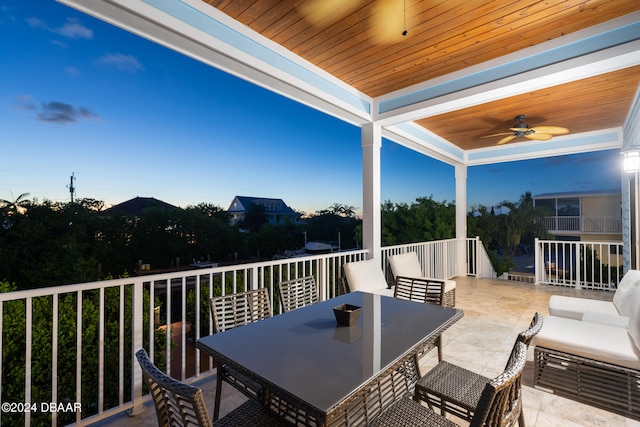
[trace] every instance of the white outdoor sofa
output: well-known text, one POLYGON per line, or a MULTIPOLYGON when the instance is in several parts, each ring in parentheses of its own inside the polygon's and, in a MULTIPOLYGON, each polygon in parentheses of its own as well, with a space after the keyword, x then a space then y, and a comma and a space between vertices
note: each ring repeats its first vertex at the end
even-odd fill
MULTIPOLYGON (((640 288, 629 281, 621 284, 617 290, 623 289, 624 299, 618 301, 618 310, 622 307, 627 316, 616 314, 596 314, 594 318, 602 318, 600 322, 591 321, 587 312, 580 319, 557 316, 558 312, 546 317, 542 329, 533 340, 535 365, 534 385, 538 388, 633 418, 640 421, 640 288), (623 323, 610 320, 615 317, 627 319, 623 323)), ((633 278, 635 273, 628 277, 633 278)))
POLYGON ((631 306, 631 297, 633 292, 640 283, 640 271, 636 270, 630 270, 624 276, 618 285, 612 301, 605 301, 556 295, 551 296, 549 303, 549 314, 553 316, 586 321, 613 325, 621 327, 627 327, 629 314, 631 306))

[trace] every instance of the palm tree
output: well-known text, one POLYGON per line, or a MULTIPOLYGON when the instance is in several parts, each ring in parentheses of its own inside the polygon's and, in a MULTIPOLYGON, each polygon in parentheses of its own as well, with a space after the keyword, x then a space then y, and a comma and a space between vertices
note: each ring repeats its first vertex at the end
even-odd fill
POLYGON ((8 216, 14 215, 18 213, 22 213, 23 210, 25 210, 29 203, 28 197, 30 193, 21 193, 18 197, 11 201, 0 199, 2 213, 8 216))
POLYGON ((500 204, 501 207, 505 207, 509 209, 509 213, 504 216, 504 224, 501 242, 502 247, 509 258, 514 256, 525 234, 530 233, 536 236, 543 237, 547 236, 546 228, 541 224, 537 223, 536 219, 544 215, 541 209, 534 206, 532 196, 529 191, 521 195, 520 200, 516 203, 505 201, 500 204))

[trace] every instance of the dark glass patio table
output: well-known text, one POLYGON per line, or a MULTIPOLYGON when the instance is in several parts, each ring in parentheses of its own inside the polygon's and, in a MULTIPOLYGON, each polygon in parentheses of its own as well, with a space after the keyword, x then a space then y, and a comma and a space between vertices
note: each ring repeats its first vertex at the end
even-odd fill
POLYGON ((300 425, 356 425, 362 423, 362 417, 351 413, 354 407, 361 407, 363 402, 353 402, 354 395, 367 399, 367 388, 378 376, 388 375, 391 370, 398 370, 403 361, 414 358, 416 354, 431 346, 440 334, 464 315, 461 310, 428 304, 405 301, 385 296, 358 292, 353 292, 332 299, 301 308, 254 323, 198 339, 197 348, 213 357, 218 365, 224 364, 242 373, 262 387, 261 400, 294 423, 300 425), (345 303, 361 307, 361 314, 357 324, 350 326, 338 326, 332 308, 345 303))

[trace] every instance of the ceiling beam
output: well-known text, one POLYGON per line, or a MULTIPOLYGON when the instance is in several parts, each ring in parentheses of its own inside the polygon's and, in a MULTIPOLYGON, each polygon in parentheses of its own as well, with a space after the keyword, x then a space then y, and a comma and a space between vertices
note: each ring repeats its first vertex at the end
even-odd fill
POLYGON ((383 113, 374 115, 374 120, 382 126, 390 126, 405 122, 441 114, 549 87, 629 67, 640 64, 640 40, 638 40, 564 61, 505 78, 450 93, 383 113))

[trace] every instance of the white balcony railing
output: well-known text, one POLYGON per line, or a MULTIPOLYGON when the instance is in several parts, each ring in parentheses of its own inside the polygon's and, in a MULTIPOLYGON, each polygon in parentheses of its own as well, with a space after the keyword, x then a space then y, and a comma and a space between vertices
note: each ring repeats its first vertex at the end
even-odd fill
POLYGON ((596 233, 622 233, 622 218, 611 216, 552 216, 550 217, 542 217, 538 219, 545 227, 550 232, 573 232, 596 233))
POLYGON ((134 361, 134 351, 144 346, 173 377, 189 382, 211 374, 213 369, 212 360, 201 360, 200 352, 194 351, 192 341, 200 336, 213 333, 208 304, 208 297, 262 287, 268 288, 274 311, 279 314, 279 303, 273 299, 276 282, 313 274, 322 300, 336 296, 343 263, 364 259, 367 251, 352 251, 323 255, 161 274, 13 292, 0 293, 0 367, 3 377, 0 402, 17 404, 15 411, 0 411, 0 425, 87 425, 120 412, 138 407, 142 402, 142 383, 140 369, 134 361), (83 410, 59 411, 42 411, 40 406, 48 402, 69 403, 74 410, 78 403, 83 410), (25 402, 34 405, 31 411, 25 410, 25 402))
POLYGON ((535 239, 535 267, 536 283, 573 287, 586 289, 609 290, 614 290, 623 273, 623 242, 579 242, 543 240, 535 239))
MULTIPOLYGON (((278 282, 292 278, 314 275, 322 301, 338 294, 343 263, 365 259, 367 251, 361 250, 337 253, 152 275, 20 291, 0 293, 0 367, 3 377, 0 401, 23 405, 28 403, 38 410, 50 402, 67 404, 71 411, 30 411, 0 412, 0 425, 87 425, 126 410, 135 413, 144 400, 141 372, 134 358, 134 351, 144 346, 158 365, 171 375, 185 382, 193 382, 214 373, 213 361, 195 350, 193 343, 198 337, 213 333, 208 304, 209 297, 263 287, 268 288, 274 314, 281 313, 275 287, 278 282)), ((446 278, 456 275, 456 240, 447 240, 383 248, 383 269, 387 266, 386 257, 391 254, 412 250, 418 253, 428 276, 446 278)), ((474 261, 467 263, 475 270, 478 263, 475 258, 481 243, 476 239, 470 239, 467 246, 474 261)))

